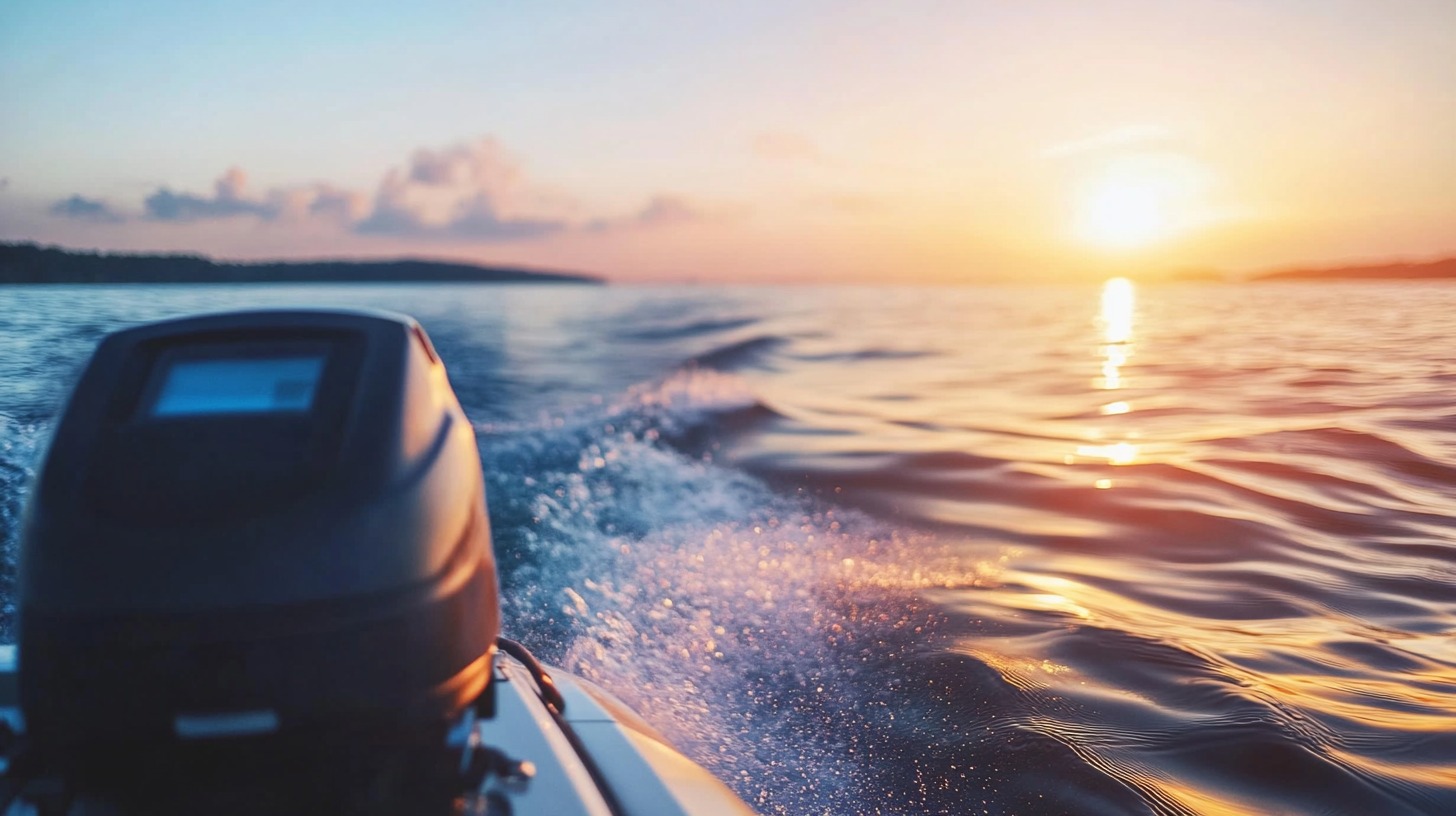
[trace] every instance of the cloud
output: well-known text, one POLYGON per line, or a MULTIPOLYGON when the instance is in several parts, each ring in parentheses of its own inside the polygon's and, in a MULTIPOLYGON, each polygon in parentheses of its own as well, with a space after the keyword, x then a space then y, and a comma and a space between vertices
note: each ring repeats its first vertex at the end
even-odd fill
POLYGON ((270 190, 267 198, 269 208, 273 211, 270 220, 295 222, 318 220, 340 224, 351 224, 365 217, 370 210, 370 200, 367 194, 339 188, 327 183, 316 183, 270 190))
POLYGON ((564 221, 546 218, 533 218, 525 217, 505 218, 500 215, 491 197, 485 193, 480 193, 474 198, 464 203, 458 210, 456 217, 448 223, 447 228, 451 233, 462 237, 486 240, 511 240, 533 238, 551 234, 567 228, 568 224, 564 221))
POLYGON ((499 193, 518 189, 523 185, 524 175, 519 160, 509 152, 494 138, 487 137, 471 142, 458 144, 439 150, 420 148, 412 154, 408 176, 409 182, 438 187, 467 187, 492 190, 499 193))
POLYGON ((704 220, 709 216, 706 212, 681 197, 668 195, 657 195, 650 200, 635 217, 636 223, 648 226, 674 225, 704 220))
POLYGON ((246 175, 240 168, 232 167, 214 183, 214 196, 208 197, 185 193, 176 193, 166 187, 160 188, 144 200, 145 215, 149 220, 186 222, 246 216, 256 216, 270 221, 280 213, 274 204, 245 198, 246 175))
POLYGON ((353 224, 353 231, 365 234, 394 235, 422 231, 427 227, 420 214, 410 207, 404 198, 408 183, 399 179, 397 171, 391 171, 382 184, 374 200, 372 211, 367 217, 353 224))
POLYGON ((312 194, 307 210, 309 215, 337 218, 341 220, 354 220, 368 205, 367 196, 359 193, 334 188, 323 183, 308 191, 312 194))
POLYGON ((10 179, 7 177, 0 177, 0 192, 7 190, 10 184, 10 179))
MULTIPOLYGON (((592 219, 583 217, 577 204, 564 196, 548 193, 530 181, 519 160, 492 137, 435 149, 422 147, 412 152, 405 163, 387 170, 372 194, 320 182, 274 187, 257 194, 249 189, 247 174, 239 167, 230 168, 214 182, 212 193, 206 195, 159 187, 143 200, 145 220, 181 224, 250 217, 264 224, 312 225, 349 234, 430 241, 499 242, 534 240, 565 232, 653 228, 685 224, 716 217, 681 196, 662 194, 651 197, 640 209, 625 216, 592 219)), ((121 219, 103 203, 76 196, 54 205, 51 211, 70 217, 102 221, 121 219)))
POLYGON ((455 201, 446 218, 430 221, 424 206, 413 204, 407 199, 408 185, 397 186, 388 182, 382 188, 368 217, 353 224, 352 230, 358 234, 420 238, 452 238, 494 241, 522 240, 540 237, 565 230, 568 226, 566 221, 544 218, 508 217, 502 216, 488 192, 481 191, 471 198, 455 201))
POLYGON ((566 230, 572 226, 566 218, 546 212, 532 212, 536 196, 530 188, 518 160, 491 137, 436 150, 425 148, 414 151, 407 167, 391 169, 378 187, 370 214, 353 224, 354 233, 430 239, 449 238, 493 242, 539 238, 566 230))
POLYGON ((161 188, 145 199, 144 205, 148 219, 163 221, 198 221, 249 215, 270 218, 276 214, 265 204, 255 202, 209 198, 183 193, 176 193, 166 188, 161 188))
POLYGON ((462 203, 452 218, 442 222, 426 222, 417 211, 392 204, 378 205, 369 216, 353 225, 353 231, 358 234, 416 238, 457 238, 491 242, 533 239, 568 230, 570 225, 565 221, 542 218, 503 218, 495 209, 487 196, 482 195, 473 200, 462 203))
POLYGON ((123 216, 113 210, 104 201, 85 198, 79 195, 72 196, 56 202, 47 209, 50 214, 76 220, 89 221, 99 223, 118 223, 125 220, 123 216))

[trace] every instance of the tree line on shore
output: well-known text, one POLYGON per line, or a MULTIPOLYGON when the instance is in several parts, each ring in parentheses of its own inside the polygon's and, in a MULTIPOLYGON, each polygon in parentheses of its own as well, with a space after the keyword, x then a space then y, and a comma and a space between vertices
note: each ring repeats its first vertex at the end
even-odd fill
POLYGON ((0 283, 230 283, 411 282, 573 283, 595 284, 603 282, 599 277, 583 274, 421 259, 219 262, 194 254, 144 254, 88 252, 41 246, 33 243, 0 243, 0 283))

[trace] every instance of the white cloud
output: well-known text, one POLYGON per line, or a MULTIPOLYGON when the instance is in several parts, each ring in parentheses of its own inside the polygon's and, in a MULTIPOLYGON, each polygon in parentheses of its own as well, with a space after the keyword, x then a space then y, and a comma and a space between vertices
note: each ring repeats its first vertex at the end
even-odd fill
MULTIPOLYGON (((191 223, 250 218, 264 224, 313 224, 345 234, 437 241, 494 242, 537 240, 568 231, 594 231, 669 226, 702 220, 711 216, 681 196, 661 194, 651 197, 638 211, 623 217, 584 218, 574 215, 576 204, 544 193, 528 178, 519 159, 490 137, 436 149, 423 147, 414 151, 404 165, 387 169, 373 194, 320 182, 278 186, 256 194, 249 189, 247 173, 240 167, 229 168, 214 183, 211 194, 199 194, 159 187, 143 200, 143 219, 154 222, 191 223)), ((125 220, 125 216, 101 201, 76 195, 52 205, 53 215, 96 222, 125 220)))

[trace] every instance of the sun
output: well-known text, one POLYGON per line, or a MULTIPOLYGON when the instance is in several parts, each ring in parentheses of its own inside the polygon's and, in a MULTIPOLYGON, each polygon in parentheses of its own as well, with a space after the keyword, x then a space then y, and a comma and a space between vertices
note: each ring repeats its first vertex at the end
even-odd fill
POLYGON ((1152 244, 1172 232, 1172 220, 1169 213, 1166 193, 1154 179, 1110 179, 1085 193, 1080 205, 1078 228, 1079 235, 1088 242, 1114 249, 1132 249, 1152 244))
POLYGON ((1103 249, 1124 251, 1146 248, 1172 239, 1185 232, 1193 225, 1205 184, 1202 169, 1185 157, 1174 155, 1143 155, 1114 161, 1086 180, 1078 191, 1075 206, 1074 232, 1080 240, 1103 249))

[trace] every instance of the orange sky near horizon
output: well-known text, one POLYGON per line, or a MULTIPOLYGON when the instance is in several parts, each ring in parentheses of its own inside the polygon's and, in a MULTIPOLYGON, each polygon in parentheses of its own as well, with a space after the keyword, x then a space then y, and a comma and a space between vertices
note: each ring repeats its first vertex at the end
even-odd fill
POLYGON ((505 10, 434 0, 404 10, 360 12, 322 4, 304 11, 270 0, 246 4, 142 2, 122 12, 102 3, 9 3, 0 13, 0 238, 111 250, 201 252, 225 259, 420 256, 594 271, 620 282, 929 282, 1090 277, 1184 269, 1249 270, 1456 254, 1456 5, 1438 0, 1155 3, 1143 0, 934 3, 909 7, 813 2, 688 9, 665 3, 505 10))

